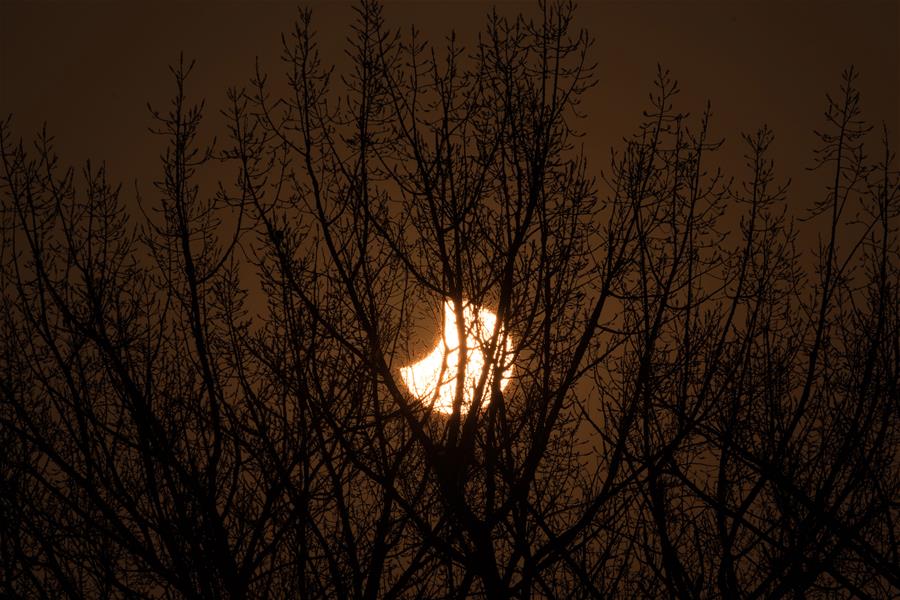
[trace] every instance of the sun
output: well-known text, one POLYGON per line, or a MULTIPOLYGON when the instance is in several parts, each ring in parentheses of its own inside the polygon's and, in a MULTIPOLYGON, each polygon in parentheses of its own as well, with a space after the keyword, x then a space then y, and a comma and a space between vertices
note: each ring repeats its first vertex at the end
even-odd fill
MULTIPOLYGON (((400 375, 410 392, 424 404, 433 405, 433 409, 444 414, 452 414, 459 372, 459 341, 458 326, 453 301, 447 300, 444 304, 442 334, 437 346, 422 360, 400 369, 400 375)), ((496 349, 489 365, 490 371, 484 390, 490 390, 495 377, 500 376, 499 387, 502 391, 508 383, 512 368, 507 362, 512 355, 513 341, 503 327, 497 332, 497 317, 493 312, 464 303, 463 313, 466 337, 466 367, 461 413, 466 414, 473 402, 475 393, 485 368, 487 352, 496 332, 496 349)), ((481 407, 487 406, 490 400, 486 395, 481 407)))

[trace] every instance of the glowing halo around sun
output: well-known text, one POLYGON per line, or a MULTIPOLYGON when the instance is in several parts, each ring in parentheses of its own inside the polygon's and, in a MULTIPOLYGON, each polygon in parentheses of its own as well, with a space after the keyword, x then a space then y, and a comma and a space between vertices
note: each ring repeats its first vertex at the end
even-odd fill
MULTIPOLYGON (((453 302, 448 300, 444 303, 442 335, 435 348, 424 359, 400 369, 401 378, 411 393, 425 405, 433 405, 433 409, 444 414, 451 414, 456 393, 459 364, 459 343, 458 326, 453 302)), ((466 369, 461 413, 466 414, 473 401, 475 392, 480 381, 485 367, 485 355, 494 337, 498 319, 492 311, 465 304, 463 309, 466 337, 466 369)), ((499 387, 502 391, 508 383, 512 368, 505 363, 512 354, 513 345, 508 333, 502 328, 496 336, 496 348, 491 365, 491 371, 483 389, 489 391, 493 383, 492 378, 500 374, 499 387)), ((489 392, 483 401, 482 408, 489 403, 489 392)))

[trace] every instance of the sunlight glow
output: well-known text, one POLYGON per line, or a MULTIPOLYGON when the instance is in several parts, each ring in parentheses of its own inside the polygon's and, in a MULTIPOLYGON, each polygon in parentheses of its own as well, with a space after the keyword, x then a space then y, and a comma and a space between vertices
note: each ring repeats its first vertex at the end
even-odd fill
MULTIPOLYGON (((400 369, 400 374, 406 386, 424 404, 433 406, 434 410, 446 414, 452 414, 459 369, 459 339, 457 321, 453 303, 449 300, 444 302, 444 313, 441 339, 431 353, 418 362, 400 369)), ((465 415, 473 401, 475 393, 485 368, 486 353, 494 336, 497 325, 497 316, 484 308, 476 308, 467 304, 463 309, 466 337, 466 369, 461 413, 465 415)), ((506 331, 501 329, 496 338, 496 348, 493 359, 489 360, 491 371, 484 387, 485 395, 482 407, 488 406, 493 378, 500 374, 499 388, 503 390, 507 385, 511 369, 507 362, 513 351, 512 341, 506 331)))

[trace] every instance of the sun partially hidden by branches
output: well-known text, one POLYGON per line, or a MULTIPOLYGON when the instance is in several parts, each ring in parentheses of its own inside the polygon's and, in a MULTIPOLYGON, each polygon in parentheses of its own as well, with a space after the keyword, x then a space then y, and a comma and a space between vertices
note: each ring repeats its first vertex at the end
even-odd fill
POLYGON ((464 48, 453 34, 436 46, 417 31, 392 31, 376 2, 362 1, 347 39, 348 68, 338 74, 320 53, 312 13, 304 9, 283 41, 283 77, 256 72, 245 88, 229 90, 218 145, 205 147, 204 103, 192 99, 189 65, 174 66, 174 101, 151 114, 163 153, 153 194, 139 199, 110 181, 104 167, 67 168, 45 132, 29 145, 15 138, 11 119, 0 126, 0 276, 3 298, 0 308, 0 558, 3 592, 11 597, 622 598, 895 597, 900 591, 897 521, 900 504, 900 280, 897 234, 900 180, 886 129, 879 140, 863 119, 855 71, 845 72, 839 92, 829 97, 814 164, 827 182, 817 198, 796 198, 771 157, 776 135, 768 128, 720 139, 708 107, 693 118, 678 108, 678 83, 661 68, 635 131, 605 158, 582 155, 577 131, 595 78, 588 32, 576 30, 572 3, 541 2, 532 17, 489 14, 476 44, 464 48), (744 170, 726 174, 715 165, 723 143, 745 148, 744 170), (440 306, 434 352, 417 365, 422 326, 440 306), (793 223, 799 218, 821 227, 818 248, 802 248, 793 223))
MULTIPOLYGON (((477 397, 481 398, 483 390, 493 388, 492 378, 499 378, 498 388, 501 393, 506 388, 512 369, 508 359, 513 353, 513 343, 508 334, 498 327, 496 315, 489 310, 468 305, 463 306, 463 319, 457 319, 457 312, 451 301, 445 301, 441 337, 436 347, 418 362, 401 368, 399 374, 413 395, 432 409, 445 414, 468 411, 477 397), (454 400, 457 396, 457 385, 463 385, 461 406, 454 408, 454 400), (464 355, 466 363, 463 367, 460 363, 464 355)), ((479 404, 483 407, 490 403, 479 400, 479 404)))

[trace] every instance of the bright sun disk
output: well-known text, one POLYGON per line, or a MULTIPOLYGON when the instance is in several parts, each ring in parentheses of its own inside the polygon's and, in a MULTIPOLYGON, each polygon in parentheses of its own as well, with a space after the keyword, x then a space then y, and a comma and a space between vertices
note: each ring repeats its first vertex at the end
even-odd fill
MULTIPOLYGON (((408 389, 424 404, 429 405, 433 402, 433 409, 444 414, 452 414, 459 367, 459 339, 457 322, 453 302, 447 299, 444 304, 444 314, 441 339, 433 350, 424 358, 418 362, 400 369, 400 375, 408 389)), ((474 399, 474 395, 485 368, 485 354, 493 339, 497 325, 497 316, 488 310, 465 304, 463 312, 466 336, 466 368, 462 412, 467 412, 474 399)), ((500 373, 499 389, 503 390, 508 383, 511 367, 505 362, 512 353, 512 340, 502 327, 496 338, 496 348, 489 377, 494 378, 500 373)), ((493 382, 489 378, 483 389, 490 390, 493 382)), ((487 406, 489 400, 486 396, 481 406, 487 406)))

